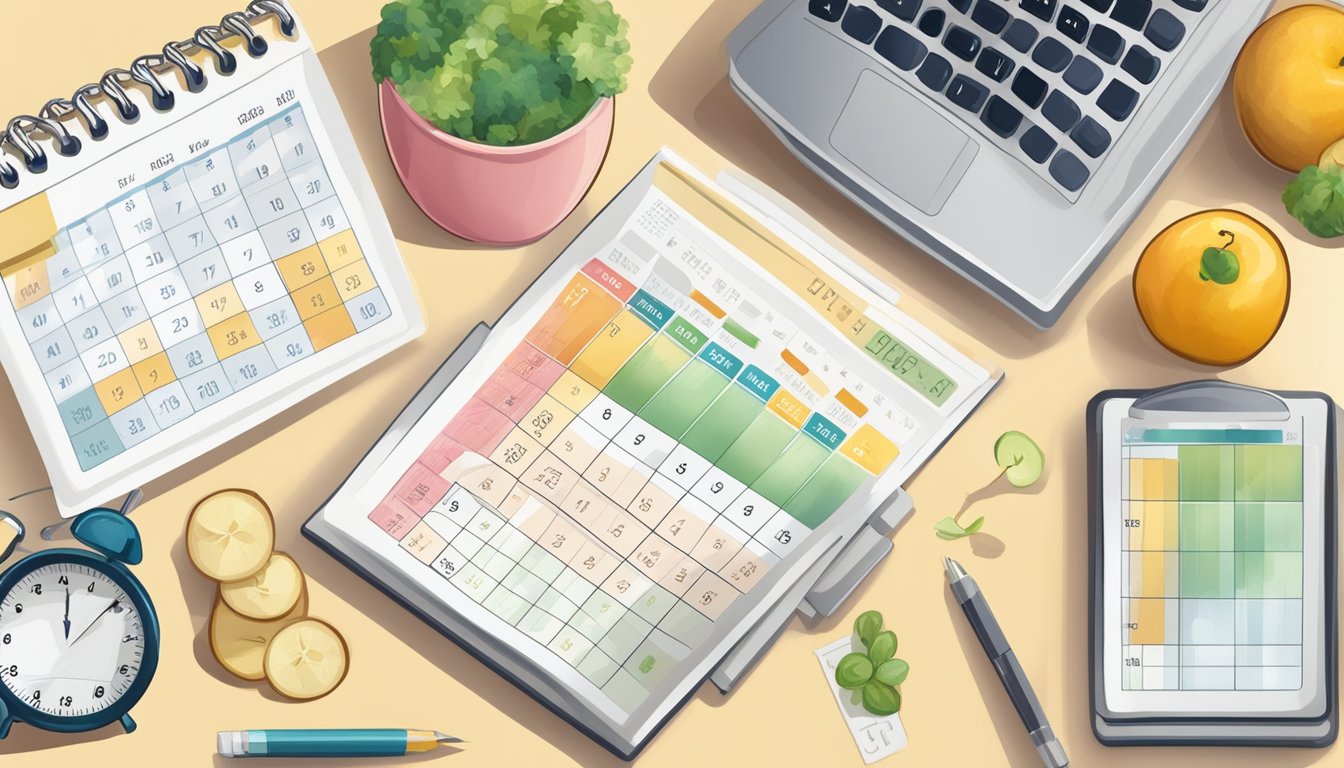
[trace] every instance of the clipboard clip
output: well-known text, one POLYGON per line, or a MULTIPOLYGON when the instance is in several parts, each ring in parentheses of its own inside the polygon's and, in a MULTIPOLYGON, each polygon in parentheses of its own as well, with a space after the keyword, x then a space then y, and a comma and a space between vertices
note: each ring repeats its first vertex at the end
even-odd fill
POLYGON ((1292 416, 1288 404, 1276 394, 1257 388, 1216 380, 1206 380, 1185 383, 1152 392, 1135 401, 1129 411, 1130 417, 1138 419, 1177 420, 1197 414, 1202 417, 1217 416, 1230 421, 1286 421, 1292 416))

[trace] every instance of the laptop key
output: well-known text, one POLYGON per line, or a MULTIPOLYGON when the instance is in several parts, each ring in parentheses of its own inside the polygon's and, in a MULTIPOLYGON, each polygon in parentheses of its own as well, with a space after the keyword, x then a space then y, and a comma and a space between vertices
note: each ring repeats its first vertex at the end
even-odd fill
POLYGON ((1100 13, 1106 13, 1111 7, 1113 0, 1081 0, 1084 4, 1097 11, 1100 13))
POLYGON ((841 28, 846 34, 862 43, 869 44, 873 42, 882 26, 882 21, 876 12, 869 8, 862 6, 852 6, 846 11, 841 24, 841 28))
POLYGON ((943 10, 934 8, 926 11, 920 19, 918 25, 919 30, 925 34, 932 37, 936 37, 942 32, 946 14, 943 10))
POLYGON ((958 57, 966 61, 972 61, 981 48, 981 40, 977 35, 961 27, 952 25, 943 39, 943 46, 958 57))
POLYGON ((1187 10, 1198 12, 1203 10, 1207 4, 1207 0, 1174 0, 1176 5, 1187 10))
POLYGON ((1032 60, 1045 70, 1052 72, 1062 72, 1069 63, 1073 55, 1067 46, 1055 38, 1047 37, 1038 43, 1032 55, 1032 60))
POLYGON ((1031 23, 1021 19, 1016 19, 1002 34, 1004 41, 1012 48, 1022 53, 1028 52, 1038 37, 1038 33, 1036 29, 1031 23))
POLYGON ((989 93, 987 88, 963 75, 957 75, 953 80, 947 90, 947 97, 956 105, 973 112, 978 112, 983 105, 985 100, 989 93))
POLYGON ((1061 149, 1054 157, 1049 166, 1050 174, 1055 181, 1069 191, 1075 192, 1081 188, 1088 178, 1089 172, 1086 166, 1075 156, 1066 149, 1061 149))
POLYGON ((877 0, 877 5, 881 8, 899 19, 909 22, 914 20, 923 0, 877 0))
POLYGON ((1060 91, 1056 90, 1050 93, 1041 109, 1042 114, 1048 121, 1062 132, 1067 133, 1078 121, 1081 115, 1080 109, 1075 102, 1060 91))
POLYGON ((1063 74, 1064 81, 1075 90, 1083 94, 1089 94, 1099 85, 1103 78, 1102 70, 1094 62, 1082 55, 1077 55, 1063 74))
POLYGON ((1135 45, 1129 49, 1121 63, 1121 68, 1139 82, 1145 84, 1150 84, 1155 80, 1160 68, 1160 61, 1141 46, 1135 45))
POLYGON ((1019 146, 1028 157, 1037 163, 1043 163, 1057 147, 1057 142, 1044 130, 1037 126, 1033 125, 1021 134, 1019 141, 1019 146))
POLYGON ((1020 0, 1019 7, 1047 23, 1051 22, 1058 5, 1058 0, 1020 0))
POLYGON ((981 115, 982 122, 996 134, 1004 138, 1011 137, 1021 124, 1022 120, 1022 113, 998 95, 994 95, 989 98, 986 106, 981 115))
POLYGON ((1061 10, 1056 25, 1057 29, 1067 37, 1082 44, 1086 38, 1090 23, 1085 15, 1073 7, 1066 7, 1061 10))
POLYGON ((1012 92, 1028 106, 1034 109, 1039 107, 1045 99, 1049 89, 1046 82, 1029 69, 1022 67, 1018 72, 1011 87, 1012 92))
POLYGON ((976 62, 976 69, 997 82, 1004 82, 1011 73, 1015 66, 1014 62, 1004 54, 993 48, 985 48, 981 53, 976 62))
POLYGON ((930 53, 916 72, 918 79, 926 86, 935 91, 941 91, 951 77, 953 70, 951 63, 945 58, 935 53, 930 53))
POLYGON ((1110 14, 1112 19, 1135 30, 1143 30, 1148 17, 1152 10, 1152 0, 1116 0, 1116 3, 1110 14))
POLYGON ((907 71, 914 70, 928 53, 927 47, 912 35, 904 30, 895 26, 887 26, 878 37, 874 45, 874 50, 900 70, 907 71))
POLYGON ((847 5, 847 0, 809 0, 809 10, 811 14, 824 20, 830 22, 838 21, 844 13, 847 5))
POLYGON ((973 0, 949 0, 949 4, 956 10, 964 14, 968 12, 972 4, 973 0))
POLYGON ((1095 158, 1100 157, 1111 143, 1111 135, 1104 127, 1089 116, 1083 118, 1070 134, 1073 141, 1089 156, 1095 158))
POLYGON ((1139 100, 1139 94, 1133 89, 1118 80, 1112 80, 1098 97, 1097 104, 1107 115, 1118 121, 1123 121, 1131 115, 1139 100))
POLYGON ((1094 26, 1087 44, 1087 49, 1104 62, 1111 64, 1117 63, 1125 46, 1124 40, 1119 33, 1108 27, 1099 24, 1094 26))
POLYGON ((978 0, 971 16, 972 21, 994 34, 1001 32, 1011 18, 1009 12, 991 0, 978 0))
POLYGON ((1152 16, 1145 29, 1145 37, 1161 50, 1169 52, 1175 49, 1183 38, 1186 30, 1185 25, 1166 9, 1158 9, 1152 16))

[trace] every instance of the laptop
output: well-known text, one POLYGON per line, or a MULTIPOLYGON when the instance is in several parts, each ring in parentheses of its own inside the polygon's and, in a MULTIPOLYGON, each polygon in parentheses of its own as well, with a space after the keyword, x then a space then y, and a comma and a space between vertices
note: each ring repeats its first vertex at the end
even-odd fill
POLYGON ((730 82, 741 97, 803 162, 878 219, 999 299, 1040 329, 1051 327, 1168 171, 1218 94, 1241 46, 1267 12, 1271 0, 765 0, 734 31, 729 39, 730 82))

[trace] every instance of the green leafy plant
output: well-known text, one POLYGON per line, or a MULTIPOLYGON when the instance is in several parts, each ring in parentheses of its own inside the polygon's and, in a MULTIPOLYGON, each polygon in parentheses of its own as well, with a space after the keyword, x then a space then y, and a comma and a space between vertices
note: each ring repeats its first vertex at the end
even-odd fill
MULTIPOLYGON (((1044 470, 1044 456, 1038 445, 1028 436, 1020 431, 1013 430, 1003 433, 997 440, 994 447, 995 460, 1001 471, 992 484, 1002 477, 1015 487, 1021 488, 1030 486, 1039 480, 1044 470)), ((934 526, 937 537, 946 540, 954 540, 968 537, 980 531, 985 523, 985 516, 980 516, 964 527, 959 523, 960 512, 956 517, 943 517, 934 526)), ((1206 259, 1213 258, 1206 254, 1206 259)))
POLYGON ((1308 166, 1284 189, 1282 199, 1288 212, 1300 221, 1312 235, 1327 238, 1344 236, 1344 138, 1325 149, 1317 165, 1308 166))
POLYGON ((901 706, 901 695, 897 687, 908 677, 909 665, 903 659, 893 658, 898 645, 896 635, 890 631, 883 631, 883 617, 876 611, 866 611, 855 620, 854 632, 867 652, 852 652, 840 660, 835 669, 836 682, 844 689, 851 690, 867 711, 877 716, 886 716, 898 712, 901 706))
POLYGON ((467 140, 502 146, 534 143, 557 135, 581 120, 598 100, 624 91, 631 64, 626 22, 606 0, 394 0, 383 7, 379 26, 370 46, 374 80, 390 80, 410 107, 440 130, 467 140))

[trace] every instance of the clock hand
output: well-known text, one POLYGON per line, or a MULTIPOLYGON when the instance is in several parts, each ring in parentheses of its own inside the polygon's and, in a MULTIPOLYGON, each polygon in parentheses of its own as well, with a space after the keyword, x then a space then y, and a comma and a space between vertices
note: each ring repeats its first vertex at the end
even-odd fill
POLYGON ((89 623, 89 625, 69 644, 72 645, 80 639, 106 614, 110 611, 119 606, 121 600, 115 599, 89 623))
POLYGON ((70 602, 70 592, 68 586, 65 591, 65 610, 63 622, 65 639, 69 641, 70 630, 71 624, 69 616, 70 602))

